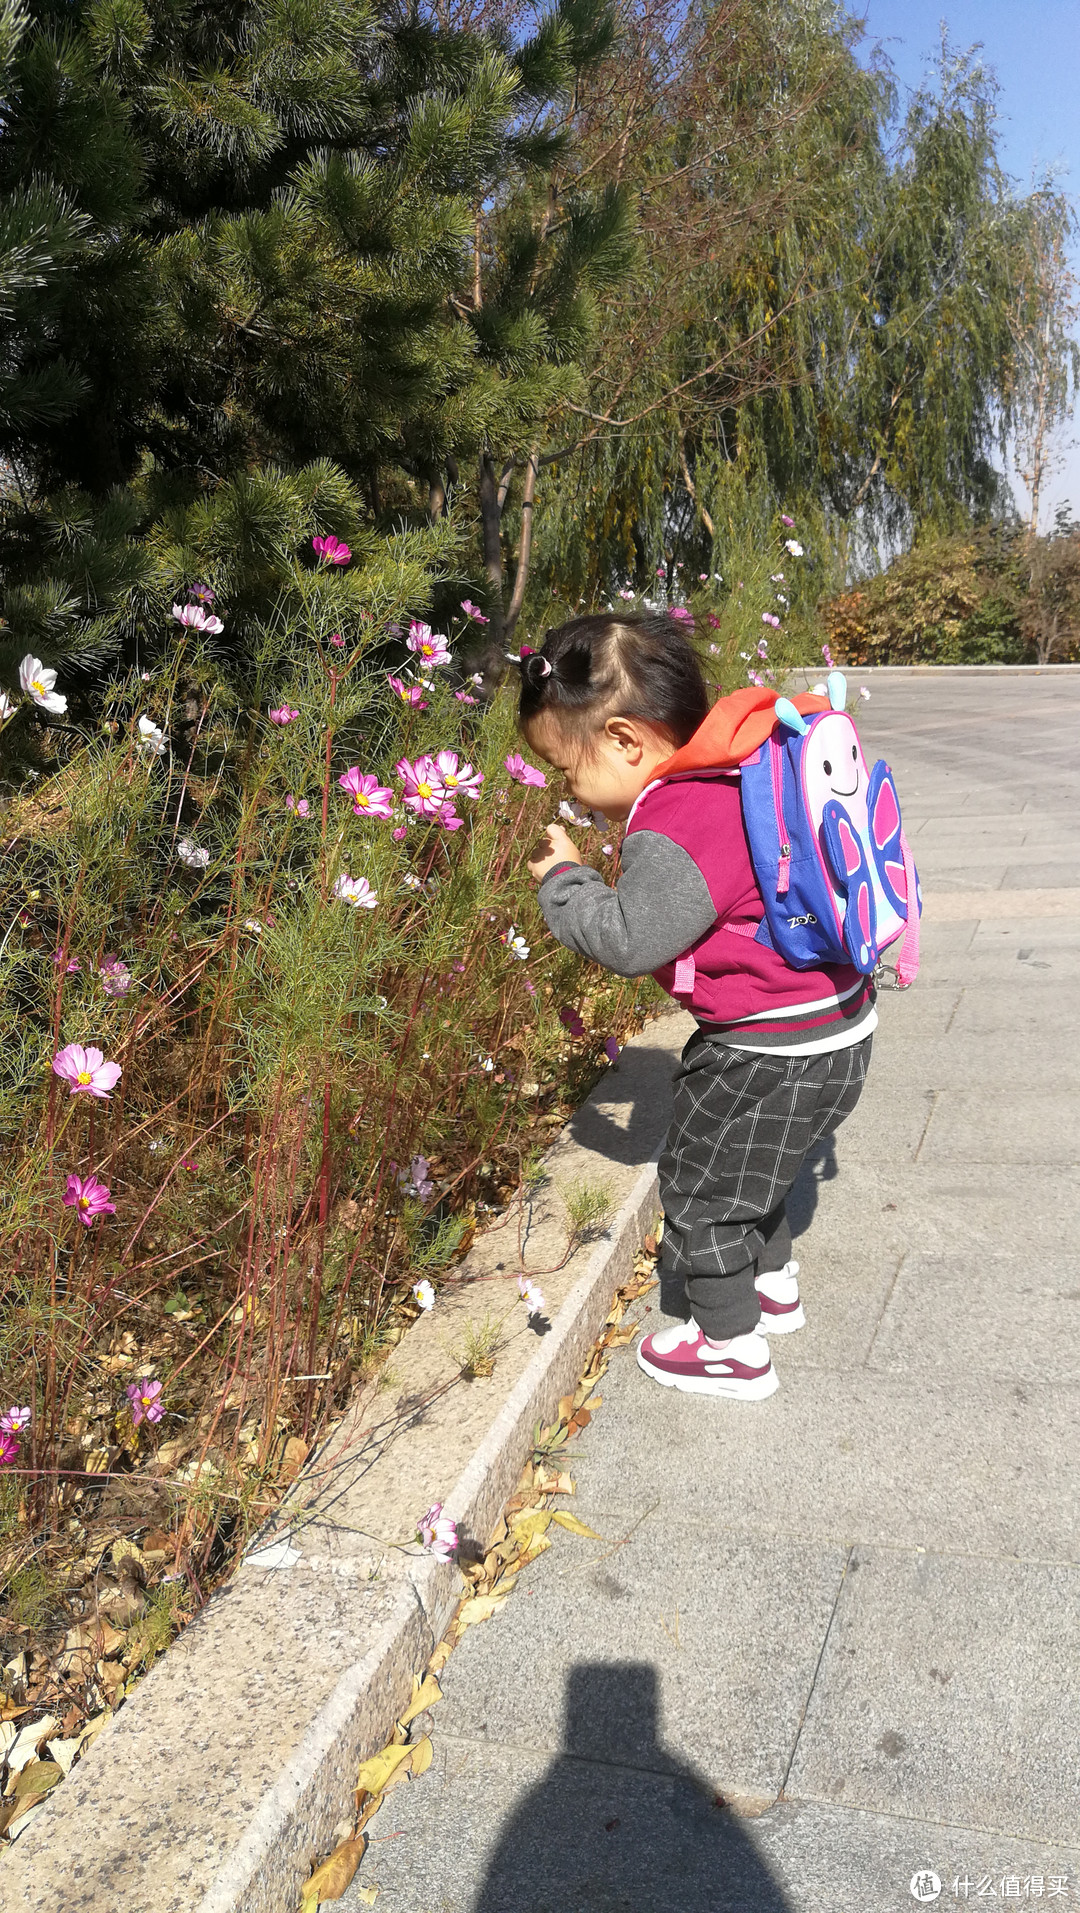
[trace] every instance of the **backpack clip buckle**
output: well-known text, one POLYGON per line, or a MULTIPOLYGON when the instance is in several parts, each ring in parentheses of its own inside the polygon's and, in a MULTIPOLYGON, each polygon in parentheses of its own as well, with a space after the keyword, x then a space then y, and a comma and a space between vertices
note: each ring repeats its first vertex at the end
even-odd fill
POLYGON ((887 964, 880 958, 872 974, 872 981, 875 988, 896 991, 901 991, 910 987, 910 983, 901 982, 896 966, 887 964))

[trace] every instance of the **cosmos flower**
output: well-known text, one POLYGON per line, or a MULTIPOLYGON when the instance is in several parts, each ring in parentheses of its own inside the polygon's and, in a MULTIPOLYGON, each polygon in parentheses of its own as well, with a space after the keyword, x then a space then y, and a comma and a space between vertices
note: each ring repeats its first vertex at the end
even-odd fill
POLYGON ((103 960, 98 972, 106 994, 111 997, 125 996, 132 986, 133 978, 130 969, 117 955, 107 955, 103 960))
POLYGON ((67 710, 67 698, 54 690, 57 674, 55 669, 45 667, 40 659, 29 654, 22 659, 19 669, 20 682, 23 690, 39 708, 54 714, 61 714, 67 710))
POLYGON ((804 553, 804 547, 796 540, 790 539, 785 542, 785 548, 792 557, 801 557, 804 553))
POLYGON ((79 1219, 88 1229, 98 1217, 107 1213, 116 1214, 115 1205, 110 1201, 110 1188, 92 1176, 83 1179, 74 1174, 69 1174, 63 1200, 64 1205, 74 1207, 79 1219))
POLYGON ((352 766, 337 779, 339 786, 354 797, 353 809, 355 814, 380 819, 390 818, 393 814, 393 790, 380 786, 376 775, 362 773, 358 766, 352 766))
POLYGON ((424 1279, 413 1285, 411 1293, 422 1311, 429 1311, 434 1308, 436 1299, 434 1288, 429 1280, 424 1279))
POLYGON ((0 1432, 16 1435, 20 1434, 30 1423, 32 1411, 30 1407, 10 1406, 0 1417, 0 1432))
POLYGON ((439 752, 434 759, 434 766, 440 783, 447 793, 455 797, 460 793, 466 794, 475 801, 479 798, 480 790, 484 780, 483 773, 474 770, 471 763, 460 763, 457 754, 448 749, 439 752))
POLYGON ((0 725, 6 723, 15 713, 18 707, 6 692, 0 692, 0 725))
POLYGON ((323 564, 336 566, 343 566, 349 563, 352 555, 349 546, 332 535, 313 537, 312 542, 313 551, 323 564))
POLYGON ((398 676, 388 673, 387 680, 391 688, 406 705, 419 710, 427 709, 428 705, 423 697, 423 687, 415 684, 407 684, 398 676))
POLYGON ((479 607, 472 603, 468 598, 461 602, 461 611, 467 617, 480 624, 486 624, 490 622, 489 618, 482 613, 479 607))
POLYGON ((501 934, 499 940, 504 943, 514 956, 523 961, 528 959, 530 952, 530 947, 521 935, 516 932, 515 928, 512 924, 509 929, 501 934))
POLYGON ((290 708, 286 703, 281 706, 268 712, 269 721, 280 726, 285 726, 299 717, 299 710, 290 708))
POLYGON ((406 642, 407 648, 418 656, 421 669, 430 670, 450 662, 450 655, 447 638, 444 634, 433 632, 429 625, 421 621, 412 621, 406 642))
POLYGON ((426 1551, 439 1560, 449 1561, 453 1559, 458 1546, 458 1537, 456 1525, 450 1518, 443 1515, 443 1504, 435 1503, 420 1520, 416 1537, 426 1551))
POLYGON ((181 626, 217 636, 225 630, 222 620, 199 604, 182 604, 174 603, 172 610, 173 617, 181 626))
POLYGON ((354 878, 343 872, 335 881, 331 891, 334 897, 354 908, 374 909, 378 902, 378 897, 365 877, 354 878))
POLYGON ((518 1279, 519 1294, 526 1307, 527 1314, 530 1319, 536 1315, 542 1314, 546 1305, 544 1296, 538 1286, 526 1274, 519 1274, 518 1279))
POLYGON ((166 746, 163 731, 144 713, 138 720, 138 729, 137 748, 145 756, 161 756, 165 754, 166 746))
POLYGON ((535 767, 527 763, 519 753, 513 753, 505 759, 505 766, 512 779, 527 787, 546 788, 546 776, 535 767))
POLYGON ((692 626, 695 622, 693 612, 687 608, 679 606, 671 606, 668 611, 669 616, 684 624, 692 626))
POLYGON ((179 841, 177 845, 177 854, 181 861, 187 866, 194 869, 206 869, 210 859, 210 853, 208 849, 197 846, 189 837, 179 841))
POLYGON ((93 1046, 68 1044, 53 1057, 52 1068, 54 1073, 67 1083, 71 1094, 85 1093, 97 1099, 107 1099, 122 1075, 122 1067, 114 1062, 106 1062, 101 1050, 93 1046))
POLYGON ((152 1423, 160 1422, 166 1410, 161 1399, 162 1381, 144 1378, 128 1385, 125 1391, 131 1406, 132 1420, 135 1427, 139 1426, 144 1419, 152 1423))

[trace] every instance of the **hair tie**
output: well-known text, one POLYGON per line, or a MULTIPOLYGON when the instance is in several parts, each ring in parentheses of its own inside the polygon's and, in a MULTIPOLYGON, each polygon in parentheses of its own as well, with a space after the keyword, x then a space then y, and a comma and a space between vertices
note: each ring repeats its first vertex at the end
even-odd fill
POLYGON ((530 646, 522 646, 519 654, 503 653, 510 662, 517 664, 523 670, 528 657, 537 656, 539 664, 539 674, 542 679, 551 674, 552 668, 550 660, 544 657, 530 646))

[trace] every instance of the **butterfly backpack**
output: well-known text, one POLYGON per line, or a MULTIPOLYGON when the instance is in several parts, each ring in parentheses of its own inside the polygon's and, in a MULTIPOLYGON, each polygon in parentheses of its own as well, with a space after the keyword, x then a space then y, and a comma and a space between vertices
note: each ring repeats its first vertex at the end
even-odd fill
POLYGON ((868 769, 855 725, 845 709, 847 686, 843 673, 833 671, 826 681, 831 710, 804 717, 786 697, 776 700, 774 729, 767 740, 740 764, 742 808, 755 873, 767 912, 757 940, 769 941, 792 968, 803 969, 848 962, 868 976, 883 965, 882 952, 899 942, 895 973, 899 988, 914 982, 919 966, 919 921, 922 905, 917 873, 904 831, 892 772, 882 759, 868 769))

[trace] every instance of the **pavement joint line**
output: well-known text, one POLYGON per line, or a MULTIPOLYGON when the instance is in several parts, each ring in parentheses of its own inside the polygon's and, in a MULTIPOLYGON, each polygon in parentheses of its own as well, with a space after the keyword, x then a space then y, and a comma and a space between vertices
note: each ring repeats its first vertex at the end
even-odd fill
POLYGON ((1069 1841, 1049 1841, 1043 1835, 1019 1834, 1007 1828, 931 1817, 924 1813, 909 1814, 886 1806, 867 1807, 819 1794, 800 1794, 787 1796, 777 1804, 797 1806, 823 1806, 841 1814, 861 1815, 873 1820, 888 1819, 901 1823, 940 1828, 944 1831, 984 1835, 988 1834, 1013 1841, 1023 1841, 1025 1846, 1041 1847, 1053 1854, 1080 1855, 1080 1847, 1069 1841))
POLYGON ((907 1262, 910 1251, 905 1248, 900 1255, 888 1286, 888 1290, 883 1299, 873 1330, 864 1360, 859 1366, 866 1369, 873 1369, 872 1359, 875 1345, 896 1287, 901 1272, 907 1262))
POLYGON ((785 1789, 792 1770, 805 1724, 808 1711, 818 1679, 839 1604, 856 1544, 850 1542, 840 1572, 833 1602, 824 1631, 820 1648, 801 1709, 791 1749, 778 1792, 777 1799, 782 1802, 785 1798, 785 1789))
MULTIPOLYGON (((930 1105, 918 1144, 911 1159, 914 1164, 918 1162, 942 1093, 941 1090, 936 1089, 931 1092, 930 1105)), ((959 1006, 959 1000, 946 1026, 945 1035, 949 1033, 953 1019, 959 1006)))

